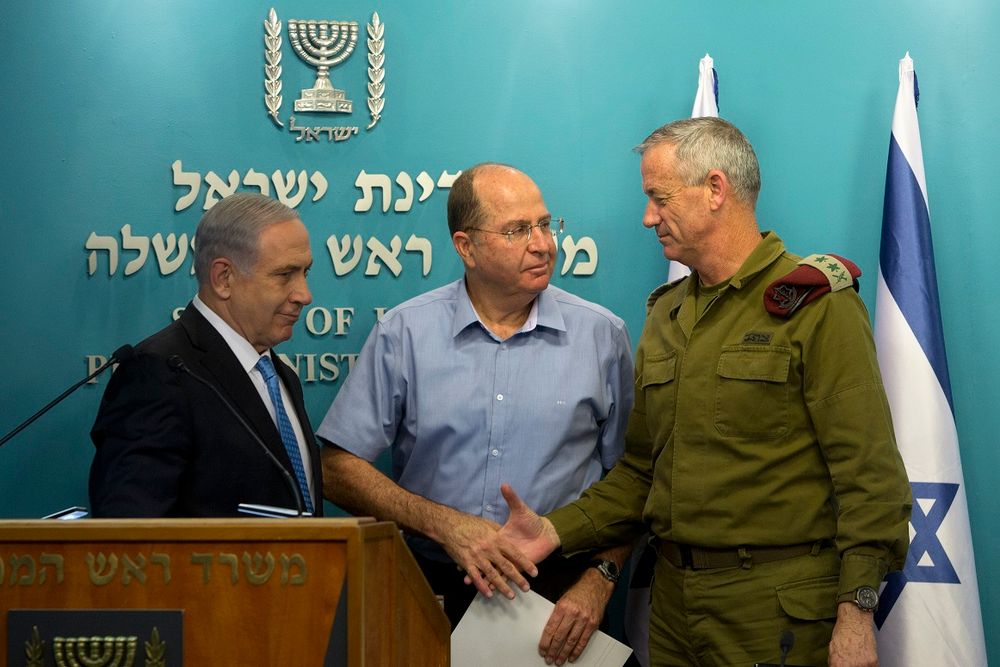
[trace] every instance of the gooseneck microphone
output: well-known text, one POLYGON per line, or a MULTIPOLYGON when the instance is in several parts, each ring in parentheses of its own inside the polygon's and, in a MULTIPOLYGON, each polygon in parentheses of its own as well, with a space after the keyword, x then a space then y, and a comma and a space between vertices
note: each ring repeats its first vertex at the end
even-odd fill
POLYGON ((795 640, 793 632, 787 629, 781 632, 779 647, 781 651, 780 662, 780 667, 785 667, 787 656, 792 648, 795 640))
POLYGON ((107 361, 92 373, 69 388, 30 417, 0 439, 0 447, 7 442, 67 397, 81 386, 99 375, 113 365, 127 360, 134 356, 135 352, 131 345, 126 344, 118 348, 107 361))
POLYGON ((244 429, 259 446, 269 459, 282 474, 295 499, 297 513, 300 518, 304 515, 304 504, 299 486, 292 476, 235 407, 219 390, 216 386, 189 369, 183 360, 179 355, 172 355, 167 361, 172 371, 186 374, 212 391, 244 429))

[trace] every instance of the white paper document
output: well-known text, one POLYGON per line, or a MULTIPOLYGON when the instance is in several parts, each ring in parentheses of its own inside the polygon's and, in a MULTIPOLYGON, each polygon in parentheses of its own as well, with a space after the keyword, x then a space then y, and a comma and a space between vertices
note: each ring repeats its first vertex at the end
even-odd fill
MULTIPOLYGON (((478 594, 451 636, 451 663, 453 667, 480 667, 545 666, 545 662, 538 652, 538 645, 545 625, 553 609, 553 604, 533 591, 525 592, 517 591, 516 599, 510 601, 498 593, 490 600, 478 594)), ((586 649, 573 665, 581 667, 622 667, 632 650, 599 630, 594 632, 586 649)))

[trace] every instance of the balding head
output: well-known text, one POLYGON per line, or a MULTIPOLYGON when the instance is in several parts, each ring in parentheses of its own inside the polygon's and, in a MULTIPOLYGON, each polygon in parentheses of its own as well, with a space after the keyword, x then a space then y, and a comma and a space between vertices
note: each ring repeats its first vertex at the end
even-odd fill
POLYGON ((495 162, 483 162, 475 165, 463 171, 452 185, 449 194, 447 208, 447 217, 450 234, 481 226, 487 211, 480 192, 476 188, 476 177, 484 176, 484 180, 507 176, 519 176, 528 179, 526 175, 512 166, 495 162))

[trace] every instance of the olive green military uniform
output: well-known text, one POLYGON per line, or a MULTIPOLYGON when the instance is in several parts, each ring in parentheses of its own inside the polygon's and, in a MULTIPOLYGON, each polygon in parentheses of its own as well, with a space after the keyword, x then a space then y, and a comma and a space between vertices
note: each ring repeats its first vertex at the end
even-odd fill
POLYGON ((766 286, 795 269, 799 258, 788 253, 775 233, 768 233, 734 276, 714 292, 699 292, 697 273, 653 293, 637 352, 635 403, 627 432, 625 456, 603 481, 591 487, 580 500, 549 515, 567 552, 628 542, 648 527, 660 543, 653 588, 650 651, 656 664, 748 664, 777 661, 780 632, 788 627, 797 635, 789 664, 824 664, 838 598, 863 585, 878 587, 887 570, 902 568, 908 543, 910 488, 894 439, 890 415, 879 374, 867 311, 852 288, 825 295, 785 319, 767 313, 762 297, 766 286), (671 564, 670 554, 694 548, 696 563, 671 564), (707 561, 697 557, 704 550, 717 557, 707 561))

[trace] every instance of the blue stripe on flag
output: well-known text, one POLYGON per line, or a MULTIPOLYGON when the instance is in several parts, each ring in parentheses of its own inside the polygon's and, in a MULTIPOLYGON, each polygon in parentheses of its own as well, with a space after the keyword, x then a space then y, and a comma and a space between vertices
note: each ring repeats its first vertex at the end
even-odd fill
POLYGON ((894 136, 890 137, 880 255, 880 267, 887 286, 919 343, 935 373, 953 413, 952 395, 945 351, 928 210, 918 183, 894 136))

